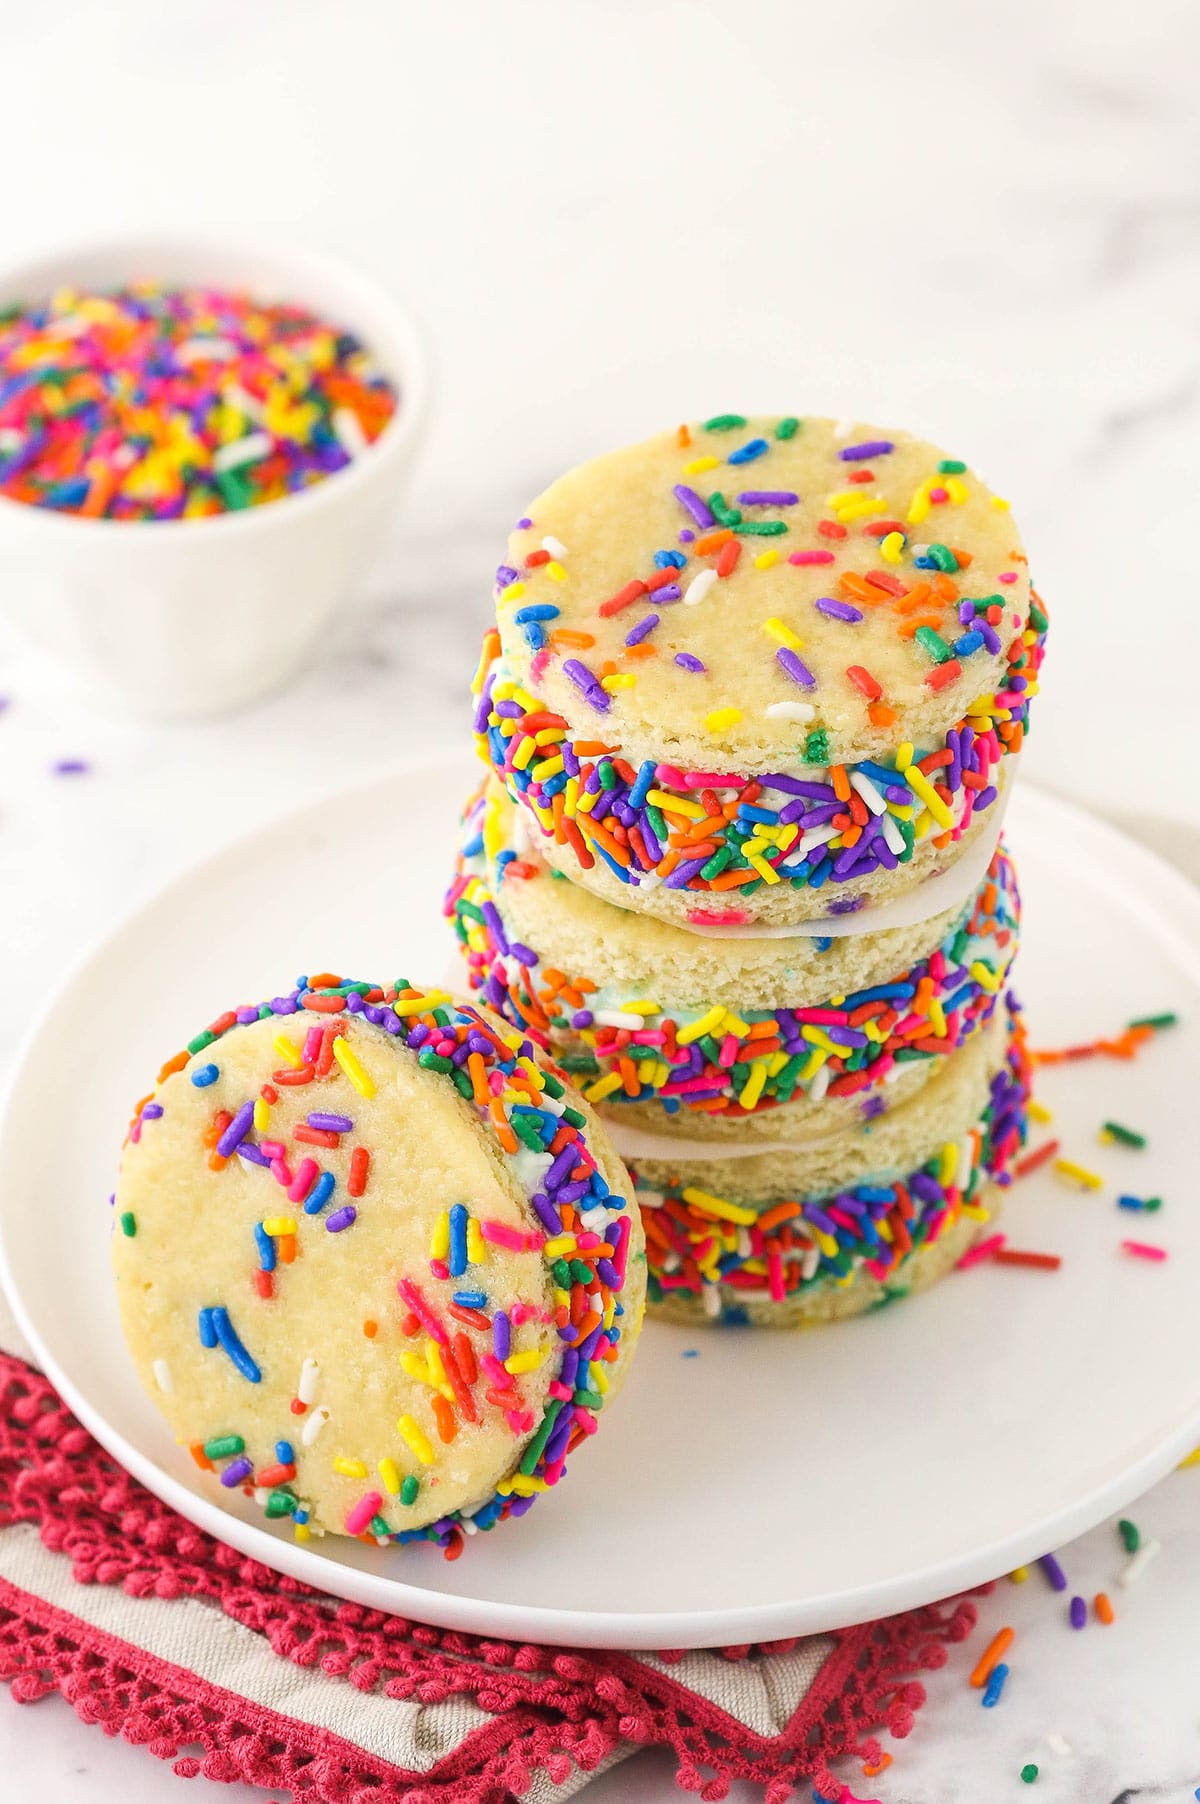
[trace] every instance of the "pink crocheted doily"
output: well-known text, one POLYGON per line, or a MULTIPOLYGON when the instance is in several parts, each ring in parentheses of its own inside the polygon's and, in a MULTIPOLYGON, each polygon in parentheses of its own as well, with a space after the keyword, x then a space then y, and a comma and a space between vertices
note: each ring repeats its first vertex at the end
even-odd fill
MULTIPOLYGON (((78 1584, 120 1586, 131 1597, 200 1599, 260 1637, 263 1657, 320 1669, 366 1695, 431 1703, 464 1695, 490 1717, 429 1771, 402 1770, 330 1732, 275 1713, 0 1580, 0 1675, 21 1702, 58 1690, 82 1718, 172 1761, 176 1772, 283 1789, 312 1804, 490 1804, 527 1792, 537 1768, 562 1785, 576 1768, 590 1772, 623 1746, 663 1746, 674 1751, 679 1785, 709 1801, 722 1799, 734 1778, 760 1784, 768 1804, 782 1804, 804 1778, 831 1800, 852 1797, 829 1763, 854 1754, 869 1767, 880 1760, 879 1730, 905 1736, 925 1693, 912 1674, 944 1664, 948 1644, 963 1640, 975 1623, 974 1606, 962 1600, 839 1632, 817 1678, 781 1733, 767 1738, 631 1654, 564 1650, 453 1633, 354 1605, 285 1578, 204 1534, 151 1495, 90 1439, 42 1375, 13 1355, 0 1354, 0 1528, 34 1524, 46 1548, 68 1560, 78 1584)), ((797 1646, 787 1641, 720 1650, 728 1660, 754 1662, 797 1646)))

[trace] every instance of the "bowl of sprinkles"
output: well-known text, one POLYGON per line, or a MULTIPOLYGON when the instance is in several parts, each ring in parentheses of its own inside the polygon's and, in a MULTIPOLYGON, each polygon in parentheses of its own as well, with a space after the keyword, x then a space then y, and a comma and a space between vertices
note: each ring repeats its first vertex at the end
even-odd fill
POLYGON ((418 336, 405 310, 357 272, 303 251, 197 240, 139 240, 66 252, 0 274, 0 602, 16 628, 59 660, 101 703, 158 718, 210 715, 251 702, 295 675, 320 632, 349 599, 380 550, 416 452, 425 410, 426 368, 418 336))

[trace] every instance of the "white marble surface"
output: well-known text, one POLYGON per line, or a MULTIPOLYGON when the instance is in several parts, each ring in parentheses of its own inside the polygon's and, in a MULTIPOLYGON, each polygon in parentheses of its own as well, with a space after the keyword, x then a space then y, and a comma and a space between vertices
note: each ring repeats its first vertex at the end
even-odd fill
MULTIPOLYGON (((575 0, 459 1, 454 9, 354 0, 67 4, 0 11, 8 174, 0 187, 2 254, 18 257, 76 233, 187 224, 273 230, 349 255, 392 284, 423 314, 439 368, 434 432, 391 556, 292 692, 238 719, 171 732, 100 718, 60 691, 54 673, 0 637, 0 932, 7 990, 0 1068, 38 991, 140 896, 225 836, 464 731, 463 691, 506 522, 561 464, 676 418, 727 406, 857 414, 914 424, 980 464, 1016 505, 1055 623, 1026 773, 1114 812, 1196 821, 1183 721, 1193 705, 1197 638, 1190 566, 1200 520, 1196 475, 1200 408, 1200 124, 1193 100, 1200 25, 1196 10, 1152 0, 973 9, 940 1, 820 9, 788 0, 575 0), (54 761, 79 757, 91 774, 58 778, 54 761), (1099 713, 1120 686, 1119 726, 1099 713)), ((1021 1630, 1008 1697, 984 1718, 957 1659, 889 1773, 854 1789, 892 1804, 981 1804, 1021 1795, 1019 1765, 1041 1759, 1040 1799, 1189 1798, 1200 1779, 1194 1623, 1200 1610, 1199 1470, 1173 1476, 1135 1512, 1165 1548, 1111 1629, 1072 1635, 1040 1580, 984 1604, 985 1622, 1013 1619, 1021 1630), (1044 1749, 1048 1731, 1073 1743, 1070 1758, 1044 1749)), ((57 1701, 22 1711, 0 1696, 0 1769, 13 1795, 146 1803, 179 1790, 168 1768, 83 1726, 57 1701)), ((588 1804, 674 1796, 667 1767, 651 1757, 589 1787, 588 1804)), ((1088 1593, 1113 1579, 1117 1543, 1104 1528, 1064 1556, 1088 1593)))

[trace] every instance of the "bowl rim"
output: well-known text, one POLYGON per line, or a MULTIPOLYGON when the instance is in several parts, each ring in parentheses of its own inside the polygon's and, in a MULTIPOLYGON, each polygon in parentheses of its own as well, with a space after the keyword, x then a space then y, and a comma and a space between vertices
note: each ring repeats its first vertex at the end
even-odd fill
MULTIPOLYGON (((430 383, 430 362, 425 332, 412 310, 381 283, 347 260, 287 239, 195 230, 161 232, 140 231, 117 236, 85 235, 0 266, 0 293, 26 284, 34 295, 71 281, 71 264, 98 258, 130 264, 130 280, 137 266, 153 270, 155 260, 231 263, 244 256, 248 267, 279 270, 279 298, 322 309, 304 290, 336 285, 360 297, 365 307, 388 321, 387 331, 399 346, 399 355, 374 353, 399 390, 400 404, 376 439, 348 466, 298 492, 243 510, 177 520, 88 518, 18 500, 0 493, 0 523, 20 524, 22 530, 109 539, 117 528, 125 535, 119 543, 129 543, 129 530, 150 532, 153 541, 199 534, 209 543, 217 537, 270 529, 279 519, 293 523, 300 508, 308 514, 348 498, 378 473, 379 469, 417 441, 425 425, 430 383)), ((246 278, 246 286, 252 294, 274 286, 267 280, 246 278)), ((195 281, 205 280, 198 267, 195 281)))

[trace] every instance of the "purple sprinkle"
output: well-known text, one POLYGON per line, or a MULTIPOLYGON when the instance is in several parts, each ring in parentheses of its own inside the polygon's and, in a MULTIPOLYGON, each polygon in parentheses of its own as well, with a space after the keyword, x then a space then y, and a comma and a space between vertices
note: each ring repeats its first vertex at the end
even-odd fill
POLYGON ((674 661, 676 665, 691 672, 706 673, 706 667, 700 659, 692 654, 684 652, 680 652, 675 655, 674 661))
POLYGON ((654 600, 657 605, 669 605, 680 600, 682 596, 682 591, 679 583, 670 583, 659 587, 654 593, 654 600))
POLYGON ((235 1459, 223 1469, 220 1475, 220 1483, 227 1488, 233 1488, 250 1476, 253 1469, 251 1460, 244 1456, 235 1459))
POLYGON ((308 1126, 316 1130, 338 1133, 347 1133, 352 1131, 354 1124, 353 1119, 344 1115, 315 1111, 309 1113, 306 1119, 308 1126))
POLYGON ((657 626, 660 622, 660 615, 652 613, 647 615, 633 627, 626 636, 625 645, 631 647, 641 643, 657 626))
POLYGON ((597 711, 607 712, 611 705, 611 699, 602 687, 596 675, 577 659, 566 659, 562 667, 564 672, 574 685, 597 711))
POLYGON ((496 582, 501 589, 506 588, 518 579, 518 572, 514 567, 502 564, 496 571, 496 582))
POLYGON ((841 460, 847 462, 862 461, 891 453, 894 449, 894 442, 885 440, 871 440, 852 446, 843 447, 838 454, 841 460))
POLYGON ((493 1316, 493 1355, 501 1364, 509 1357, 511 1345, 511 1329, 509 1315, 500 1309, 493 1316))
POLYGON ((816 687, 816 679, 808 668, 794 651, 787 647, 780 647, 776 653, 776 660, 780 666, 800 687, 811 690, 816 687))
POLYGON ((572 1017, 572 1026, 578 1029, 586 1028, 592 1025, 594 1018, 592 1011, 584 1009, 575 1013, 572 1017))
POLYGON ((327 1230, 332 1233, 340 1232, 352 1225, 357 1217, 357 1211, 353 1205, 346 1205, 326 1217, 325 1222, 327 1230))
POLYGON ((91 768, 88 762, 81 759, 75 758, 56 761, 53 767, 54 774, 61 776, 70 776, 88 774, 91 768))
POLYGON ((1086 1626, 1087 1618, 1087 1604, 1081 1595, 1076 1594, 1071 1599, 1069 1609, 1069 1618, 1071 1627, 1076 1630, 1081 1630, 1086 1626))
POLYGON ((715 525, 715 517, 705 501, 691 488, 683 484, 677 484, 673 490, 675 497, 688 512, 696 525, 706 528, 715 525))
POLYGON ((528 530, 532 528, 533 522, 530 517, 522 517, 517 523, 517 530, 528 530))
POLYGON ((830 617, 851 623, 860 622, 864 617, 862 612, 848 603, 829 597, 819 597, 814 604, 818 610, 830 617))
POLYGON ((684 528, 679 531, 678 538, 681 543, 692 543, 695 538, 695 534, 690 528, 684 528))
POLYGON ((741 492, 737 498, 739 504, 751 506, 790 506, 798 503, 800 495, 791 491, 752 491, 741 492))
POLYGON ((145 1105, 141 1112, 141 1119, 145 1121, 160 1118, 164 1112, 163 1106, 157 1102, 151 1101, 145 1105))
POLYGON ((1053 1553, 1049 1553, 1039 1558, 1039 1564, 1053 1588, 1058 1591, 1067 1590, 1068 1581, 1061 1565, 1053 1553))
POLYGON ((223 1157, 229 1157, 241 1143, 249 1132, 253 1121, 254 1109, 254 1101, 246 1101, 239 1109, 217 1142, 216 1151, 223 1157))

